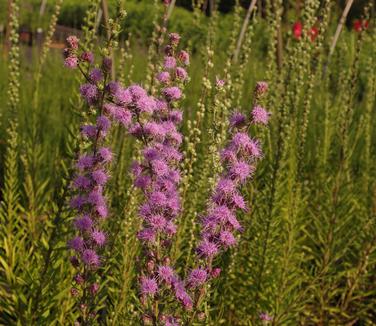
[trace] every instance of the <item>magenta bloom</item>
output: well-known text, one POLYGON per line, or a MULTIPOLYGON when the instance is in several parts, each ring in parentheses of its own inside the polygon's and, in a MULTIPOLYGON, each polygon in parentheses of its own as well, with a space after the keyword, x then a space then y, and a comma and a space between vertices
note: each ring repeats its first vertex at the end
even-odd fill
POLYGON ((177 33, 170 33, 169 36, 170 43, 174 45, 178 45, 181 38, 179 34, 177 33))
POLYGON ((163 71, 164 72, 160 72, 157 76, 158 77, 156 77, 158 81, 164 84, 167 84, 170 80, 170 76, 169 72, 163 71))
POLYGON ((216 244, 205 239, 199 244, 198 248, 198 252, 201 256, 206 257, 211 257, 215 256, 218 252, 218 248, 216 244))
POLYGON ((153 296, 157 293, 158 289, 158 285, 155 279, 151 278, 142 277, 141 280, 140 288, 142 296, 143 295, 149 296, 153 296))
POLYGON ((82 259, 85 264, 91 267, 98 267, 100 264, 100 259, 96 252, 94 250, 90 249, 87 249, 83 251, 82 255, 82 259))
POLYGON ((110 149, 106 148, 107 147, 103 147, 99 149, 98 153, 100 157, 103 161, 104 162, 111 162, 113 155, 110 149))
POLYGON ((98 96, 98 89, 95 85, 89 83, 81 85, 80 90, 80 92, 81 94, 88 103, 88 104, 92 105, 94 103, 98 96))
POLYGON ((268 90, 268 83, 263 81, 261 81, 256 83, 256 87, 255 89, 257 94, 260 95, 261 95, 265 94, 268 90))
POLYGON ((207 278, 207 274, 206 270, 201 268, 196 268, 198 269, 193 269, 190 273, 188 277, 188 283, 190 287, 195 288, 202 285, 206 282, 207 278))
POLYGON ((93 63, 94 61, 94 56, 92 52, 83 52, 81 56, 81 58, 82 60, 87 62, 89 63, 93 63))
POLYGON ((95 182, 97 184, 103 186, 108 181, 109 177, 107 173, 103 169, 99 169, 92 172, 92 178, 95 182))
POLYGON ((81 217, 76 219, 74 223, 75 227, 79 230, 83 232, 83 231, 87 231, 91 229, 93 225, 93 220, 87 215, 85 215, 81 217))
POLYGON ((81 237, 77 236, 76 237, 68 241, 68 245, 69 247, 77 252, 83 251, 85 243, 83 239, 81 237))
POLYGON ((217 77, 216 78, 216 86, 219 88, 223 88, 225 84, 225 81, 224 80, 217 77))
POLYGON ((78 47, 79 39, 75 36, 74 35, 67 37, 67 39, 66 40, 70 48, 74 49, 78 49, 78 47))
POLYGON ((253 123, 267 125, 269 120, 270 113, 260 106, 255 106, 252 111, 252 117, 253 123))
POLYGON ((103 78, 103 74, 101 70, 97 68, 95 68, 90 72, 89 77, 93 83, 97 83, 101 81, 103 78))
POLYGON ((259 320, 268 321, 272 321, 273 319, 273 317, 272 317, 266 313, 260 313, 259 318, 261 319, 259 320))
POLYGON ((187 52, 183 50, 179 53, 178 57, 181 62, 186 65, 189 65, 190 62, 190 58, 188 52, 187 52))
POLYGON ((163 266, 163 265, 158 267, 158 272, 157 270, 158 278, 161 280, 167 283, 171 283, 174 275, 174 273, 173 269, 169 266, 163 266))
POLYGON ((180 99, 182 95, 180 88, 176 87, 169 87, 164 89, 164 94, 168 100, 174 101, 180 99))
POLYGON ((64 63, 65 67, 72 69, 73 69, 77 68, 78 64, 78 58, 75 56, 69 56, 65 59, 64 63))
POLYGON ((176 66, 176 60, 175 58, 171 56, 167 56, 166 58, 165 56, 164 67, 166 69, 174 69, 176 66))
POLYGON ((234 128, 234 127, 238 128, 244 126, 246 122, 246 118, 242 113, 236 112, 235 113, 234 112, 230 118, 230 126, 234 128))
POLYGON ((185 69, 181 67, 177 67, 179 68, 176 68, 176 74, 177 78, 178 78, 183 81, 185 81, 188 77, 188 75, 185 69))
POLYGON ((96 245, 100 246, 99 247, 103 246, 106 242, 106 236, 104 232, 98 230, 94 230, 91 235, 92 238, 96 245))

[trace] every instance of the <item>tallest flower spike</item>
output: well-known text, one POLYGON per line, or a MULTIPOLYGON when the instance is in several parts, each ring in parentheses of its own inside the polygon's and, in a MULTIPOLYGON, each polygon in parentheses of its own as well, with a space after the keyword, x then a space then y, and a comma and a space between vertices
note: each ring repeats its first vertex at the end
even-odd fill
POLYGON ((238 211, 247 211, 247 204, 240 192, 242 188, 254 173, 256 164, 262 157, 260 141, 247 135, 249 130, 252 125, 264 126, 268 124, 270 113, 259 105, 262 98, 267 91, 268 85, 264 82, 258 82, 254 92, 254 106, 248 116, 235 112, 230 118, 231 136, 227 145, 220 154, 223 170, 209 200, 206 214, 201 220, 201 236, 196 250, 197 254, 196 267, 190 272, 186 281, 186 285, 190 290, 191 295, 194 300, 194 311, 191 319, 197 317, 201 320, 205 318, 205 314, 199 311, 201 305, 205 298, 205 286, 210 280, 219 276, 221 270, 215 266, 214 260, 219 254, 236 244, 236 231, 241 231, 242 227, 236 216, 238 211))
POLYGON ((176 316, 172 316, 177 304, 181 304, 186 309, 192 309, 192 301, 172 266, 169 258, 172 241, 177 229, 175 222, 181 210, 180 204, 181 200, 178 188, 180 181, 179 163, 183 157, 179 150, 182 140, 182 136, 178 129, 182 119, 182 113, 178 108, 178 104, 183 95, 182 87, 189 78, 185 68, 189 61, 189 57, 186 51, 178 51, 180 36, 172 32, 169 36, 169 42, 165 49, 165 54, 162 71, 156 76, 159 86, 159 97, 152 97, 140 86, 134 85, 125 89, 116 84, 109 85, 113 96, 111 102, 105 106, 105 111, 112 117, 127 127, 130 134, 140 141, 143 145, 141 152, 142 158, 132 164, 132 171, 134 178, 134 186, 142 191, 144 200, 139 209, 138 214, 142 222, 141 230, 136 234, 142 245, 142 255, 139 259, 139 291, 142 308, 142 320, 144 324, 157 325, 177 325, 176 316))

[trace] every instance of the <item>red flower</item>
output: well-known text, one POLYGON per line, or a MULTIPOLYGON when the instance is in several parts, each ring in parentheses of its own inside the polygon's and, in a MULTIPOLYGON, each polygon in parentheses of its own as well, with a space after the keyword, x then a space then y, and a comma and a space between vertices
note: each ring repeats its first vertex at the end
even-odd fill
POLYGON ((295 22, 292 29, 294 37, 297 39, 300 39, 302 35, 303 27, 302 23, 300 21, 296 21, 298 22, 295 22))
POLYGON ((369 22, 365 20, 365 21, 358 19, 354 21, 353 26, 353 27, 356 32, 362 32, 360 31, 364 30, 368 29, 369 22))
POLYGON ((311 42, 314 42, 317 37, 319 33, 319 31, 317 27, 312 27, 310 30, 310 36, 311 42))

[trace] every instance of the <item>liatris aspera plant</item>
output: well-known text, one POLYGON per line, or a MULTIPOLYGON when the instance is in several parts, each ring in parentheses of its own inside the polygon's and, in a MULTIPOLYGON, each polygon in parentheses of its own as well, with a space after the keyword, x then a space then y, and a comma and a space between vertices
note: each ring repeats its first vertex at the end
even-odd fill
POLYGON ((247 116, 237 112, 233 113, 229 120, 231 136, 225 148, 220 152, 220 156, 223 170, 213 190, 207 206, 207 213, 200 219, 201 229, 200 239, 196 251, 197 256, 195 268, 190 271, 186 280, 186 286, 190 291, 193 301, 194 307, 191 319, 192 323, 197 316, 200 321, 205 320, 205 313, 199 310, 204 302, 207 291, 206 285, 221 274, 221 269, 215 266, 215 257, 237 243, 235 231, 241 231, 242 227, 236 216, 238 210, 247 211, 247 204, 241 193, 241 189, 252 176, 257 162, 263 156, 259 139, 249 137, 249 131, 252 126, 267 126, 270 114, 258 102, 268 89, 267 83, 258 81, 254 93, 254 103, 251 113, 247 116))
POLYGON ((75 253, 70 259, 77 272, 73 280, 74 285, 71 289, 71 294, 77 299, 80 316, 79 322, 86 326, 96 318, 96 297, 100 288, 100 269, 102 265, 102 254, 107 241, 107 236, 103 229, 103 223, 108 216, 108 209, 104 193, 104 188, 109 178, 108 166, 112 159, 112 153, 110 149, 104 146, 105 140, 111 125, 111 121, 104 110, 104 102, 108 89, 106 83, 110 75, 112 61, 105 56, 100 68, 94 67, 94 55, 90 52, 79 53, 79 40, 74 36, 70 36, 67 40, 69 46, 65 51, 65 66, 69 68, 79 68, 88 82, 80 86, 80 92, 87 104, 91 115, 95 116, 96 124, 84 124, 81 129, 82 136, 86 140, 85 153, 81 153, 76 163, 77 172, 72 183, 74 194, 70 202, 71 207, 77 214, 74 220, 74 226, 78 235, 68 241, 68 245, 75 253))
MULTIPOLYGON (((133 162, 132 169, 134 177, 134 186, 142 190, 145 199, 139 210, 139 215, 142 221, 142 227, 137 235, 143 246, 142 257, 139 258, 139 284, 140 300, 143 312, 142 317, 144 324, 160 325, 174 325, 177 321, 176 316, 171 315, 174 310, 167 305, 168 301, 179 302, 187 309, 192 308, 192 301, 184 289, 184 285, 177 275, 172 266, 169 255, 173 238, 177 228, 175 221, 180 212, 180 195, 178 189, 180 178, 179 163, 182 159, 182 155, 179 150, 182 140, 178 127, 182 120, 182 112, 177 109, 177 103, 182 97, 182 87, 189 77, 184 67, 189 64, 189 56, 187 52, 178 50, 180 36, 172 32, 169 36, 169 42, 165 49, 163 70, 155 76, 160 85, 159 98, 148 96, 146 91, 139 86, 131 86, 127 89, 118 89, 114 94, 115 105, 122 106, 127 113, 129 133, 143 143, 142 158, 139 162, 133 162)), ((108 112, 115 116, 120 109, 109 103, 107 107, 108 112)))

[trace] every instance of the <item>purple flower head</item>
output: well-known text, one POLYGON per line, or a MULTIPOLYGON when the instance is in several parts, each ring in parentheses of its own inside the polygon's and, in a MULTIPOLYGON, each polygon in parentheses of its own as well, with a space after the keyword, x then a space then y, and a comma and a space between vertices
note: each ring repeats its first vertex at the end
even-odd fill
POLYGON ((243 196, 237 193, 235 193, 232 197, 232 201, 234 206, 237 208, 244 210, 247 210, 247 206, 243 197, 243 196))
POLYGON ((78 46, 79 40, 76 36, 72 35, 70 36, 68 36, 66 40, 70 48, 74 49, 78 49, 78 46))
POLYGON ((218 181, 215 192, 216 194, 217 195, 221 197, 227 197, 231 195, 235 192, 236 186, 234 182, 232 180, 224 178, 222 178, 218 181))
POLYGON ((90 179, 85 176, 79 175, 73 180, 73 186, 77 189, 87 189, 91 186, 91 182, 90 179))
POLYGON ((154 98, 148 96, 144 96, 136 100, 136 107, 142 112, 151 113, 155 110, 156 106, 156 102, 155 102, 154 98))
POLYGON ((151 184, 151 180, 150 176, 144 175, 140 175, 136 177, 134 183, 135 187, 137 187, 144 190, 151 184))
POLYGON ((165 130, 160 124, 153 122, 149 122, 145 124, 144 129, 145 133, 155 139, 160 141, 164 141, 163 140, 165 136, 165 130))
POLYGON ((96 207, 96 211, 101 218, 107 218, 108 216, 108 209, 106 205, 104 204, 100 205, 97 205, 96 207))
POLYGON ((64 62, 65 67, 70 68, 68 69, 73 69, 77 68, 78 64, 78 58, 75 56, 71 55, 67 57, 64 62))
POLYGON ((119 90, 120 86, 119 83, 115 81, 113 81, 109 82, 106 86, 106 90, 112 95, 117 94, 115 93, 119 90))
POLYGON ((237 162, 232 165, 229 172, 230 177, 240 181, 240 182, 244 182, 254 171, 254 167, 251 166, 245 162, 239 161, 241 162, 237 162))
POLYGON ((228 163, 228 162, 232 163, 237 161, 237 156, 235 151, 234 153, 234 150, 229 149, 225 149, 221 151, 220 156, 221 159, 223 163, 228 163))
POLYGON ((270 113, 260 106, 255 106, 252 111, 252 120, 254 124, 260 124, 267 125, 269 120, 270 114, 270 113))
POLYGON ((77 195, 71 199, 70 204, 71 208, 80 210, 87 202, 86 198, 85 196, 77 195))
POLYGON ((163 192, 159 191, 155 191, 149 194, 149 201, 151 205, 157 207, 161 207, 165 206, 167 202, 167 198, 165 194, 163 192))
POLYGON ((196 268, 191 271, 188 277, 188 283, 190 287, 195 288, 196 288, 202 285, 206 282, 208 276, 206 270, 201 268, 196 268))
POLYGON ((94 157, 90 155, 82 155, 78 160, 76 164, 77 168, 82 171, 83 170, 88 169, 92 167, 94 163, 94 157))
POLYGON ((255 139, 252 139, 249 145, 249 146, 248 150, 250 155, 257 159, 262 157, 262 152, 259 141, 255 139))
POLYGON ((180 326, 180 324, 177 319, 171 316, 167 316, 169 317, 166 317, 166 320, 164 325, 167 326, 180 326))
POLYGON ((85 243, 82 237, 77 236, 72 239, 68 241, 68 245, 69 247, 77 252, 81 252, 84 249, 85 243))
POLYGON ((90 105, 94 103, 97 98, 98 94, 98 88, 94 85, 90 83, 87 83, 80 86, 80 92, 81 94, 90 105))
POLYGON ((147 96, 147 94, 146 90, 141 87, 142 86, 136 85, 132 85, 128 87, 128 89, 130 92, 134 101, 138 100, 139 99, 147 96))
POLYGON ((88 196, 88 203, 89 203, 95 206, 103 205, 105 202, 105 201, 102 190, 101 188, 98 188, 91 191, 88 196))
POLYGON ((137 236, 139 240, 146 242, 155 242, 155 237, 156 235, 154 230, 150 228, 146 228, 138 232, 137 236))
POLYGON ((99 185, 103 186, 108 181, 109 177, 105 170, 101 169, 97 170, 96 170, 91 173, 92 178, 97 185, 99 185))
POLYGON ((268 83, 263 81, 259 81, 261 82, 257 82, 256 85, 255 90, 258 95, 261 95, 265 94, 268 90, 268 83))
POLYGON ((224 80, 217 77, 216 78, 216 86, 219 88, 223 88, 225 84, 225 81, 224 80))
POLYGON ((212 278, 216 278, 220 275, 221 271, 221 268, 213 268, 213 270, 211 272, 211 276, 212 278))
POLYGON ((94 61, 94 56, 92 52, 86 51, 84 52, 83 52, 81 56, 81 60, 85 61, 92 64, 94 61))
POLYGON ((230 226, 231 224, 231 228, 232 227, 236 230, 240 231, 242 228, 239 222, 235 216, 236 215, 231 215, 230 217, 229 215, 228 222, 230 226))
POLYGON ((175 224, 171 221, 168 221, 165 228, 165 233, 166 231, 167 235, 171 236, 175 234, 176 234, 177 230, 177 228, 175 224))
POLYGON ((89 75, 90 80, 94 83, 98 83, 99 82, 103 79, 103 75, 101 70, 97 68, 96 68, 92 69, 92 70, 89 75))
POLYGON ((97 133, 97 129, 96 126, 92 125, 85 125, 81 127, 81 131, 84 136, 88 138, 93 138, 95 137, 97 133))
POLYGON ((190 58, 188 52, 187 52, 183 50, 178 54, 179 61, 180 60, 183 64, 188 65, 189 65, 190 61, 190 58))
POLYGON ((211 257, 215 256, 218 252, 218 248, 216 244, 206 239, 205 239, 201 241, 198 247, 198 252, 200 256, 205 257, 211 257))
POLYGON ((260 320, 265 321, 272 321, 273 319, 274 318, 266 313, 260 313, 259 316, 260 320))
POLYGON ((81 231, 81 232, 90 230, 94 224, 92 219, 87 215, 82 215, 84 216, 75 219, 74 224, 77 229, 81 231))
POLYGON ((235 134, 234 135, 230 144, 230 148, 238 151, 241 150, 245 150, 249 149, 251 142, 251 140, 247 133, 243 132, 238 132, 235 134))
POLYGON ((107 147, 103 147, 99 149, 98 154, 100 158, 103 162, 107 163, 112 161, 113 155, 110 149, 106 148, 107 147))
POLYGON ((183 112, 179 110, 175 110, 170 112, 169 113, 169 120, 176 124, 180 124, 182 122, 183 118, 183 112))
POLYGON ((83 276, 82 275, 78 273, 78 275, 77 273, 74 277, 74 281, 78 284, 83 284, 85 280, 83 276))
POLYGON ((158 279, 167 283, 170 284, 174 275, 174 270, 171 268, 173 267, 167 266, 162 265, 160 266, 159 266, 157 271, 158 279))
POLYGON ((167 221, 166 220, 162 215, 157 214, 149 217, 149 223, 152 229, 158 230, 162 230, 165 226, 167 221))
POLYGON ((115 102, 121 105, 127 105, 131 103, 132 101, 132 95, 129 89, 125 89, 119 86, 114 92, 114 96, 115 102))
POLYGON ((87 249, 83 251, 82 255, 82 259, 83 261, 87 266, 94 267, 94 268, 99 266, 100 264, 100 259, 96 252, 94 250, 90 249, 87 249))
POLYGON ((244 126, 246 122, 246 117, 242 114, 238 112, 234 112, 230 118, 230 126, 234 128, 238 128, 244 126))
POLYGON ((170 76, 169 72, 165 71, 163 71, 158 74, 156 78, 157 78, 157 80, 163 84, 167 84, 170 80, 170 76))
POLYGON ((163 91, 164 94, 167 99, 167 100, 171 101, 175 101, 180 99, 182 95, 181 89, 175 86, 173 87, 165 88, 163 91))
POLYGON ((176 70, 176 74, 177 78, 178 78, 183 81, 185 81, 187 79, 188 75, 187 71, 183 68, 181 67, 177 67, 176 70))
POLYGON ((97 118, 97 125, 98 129, 102 130, 105 134, 107 132, 111 125, 111 123, 109 119, 106 116, 102 115, 97 118))
POLYGON ((158 289, 158 285, 155 279, 153 278, 142 277, 141 279, 140 290, 142 295, 149 296, 153 296, 157 293, 158 289))
POLYGON ((95 244, 101 247, 106 243, 106 237, 105 233, 99 230, 94 230, 91 235, 91 237, 95 244))
POLYGON ((168 165, 162 160, 154 160, 151 162, 151 166, 154 174, 155 173, 158 176, 163 176, 167 175, 167 174, 169 170, 168 165))
POLYGON ((167 69, 174 69, 176 66, 176 60, 175 58, 171 56, 167 56, 166 58, 165 56, 164 64, 164 68, 167 69))
POLYGON ((191 310, 193 306, 193 304, 192 300, 186 291, 181 281, 176 281, 174 285, 175 290, 175 294, 176 298, 180 301, 186 310, 191 310))
POLYGON ((236 240, 231 232, 227 231, 221 231, 220 236, 219 234, 219 239, 222 244, 227 247, 232 246, 236 244, 236 240))
POLYGON ((169 39, 170 43, 174 45, 178 45, 181 38, 179 34, 177 33, 170 33, 169 35, 169 39))
POLYGON ((167 105, 166 101, 158 99, 155 102, 155 110, 159 111, 163 111, 167 110, 167 105))
POLYGON ((93 283, 90 287, 90 292, 92 295, 96 295, 99 290, 100 287, 98 283, 93 283))

